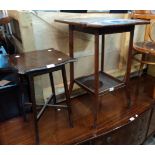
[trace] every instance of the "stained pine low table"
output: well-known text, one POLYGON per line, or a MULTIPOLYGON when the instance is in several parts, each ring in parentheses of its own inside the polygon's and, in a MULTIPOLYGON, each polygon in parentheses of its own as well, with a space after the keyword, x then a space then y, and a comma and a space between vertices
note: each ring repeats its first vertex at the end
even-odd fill
POLYGON ((30 90, 30 99, 32 103, 34 121, 35 131, 35 138, 36 144, 39 144, 39 134, 38 121, 43 113, 47 105, 51 106, 66 107, 68 111, 69 117, 69 122, 70 126, 73 126, 71 116, 71 111, 70 98, 68 90, 66 75, 65 64, 68 63, 75 61, 75 59, 71 58, 63 53, 54 49, 49 49, 45 50, 35 51, 32 52, 24 53, 16 55, 11 55, 9 59, 11 64, 14 68, 18 69, 18 73, 22 76, 23 75, 27 76, 29 84, 30 90), (38 112, 37 113, 37 108, 35 96, 34 83, 34 77, 40 75, 45 74, 49 73, 50 80, 52 89, 52 94, 48 101, 43 105, 42 109, 38 112), (65 90, 66 102, 67 106, 63 105, 59 105, 55 104, 56 102, 55 90, 53 76, 53 72, 59 70, 62 72, 62 76, 65 90), (53 99, 53 105, 51 102, 53 99))

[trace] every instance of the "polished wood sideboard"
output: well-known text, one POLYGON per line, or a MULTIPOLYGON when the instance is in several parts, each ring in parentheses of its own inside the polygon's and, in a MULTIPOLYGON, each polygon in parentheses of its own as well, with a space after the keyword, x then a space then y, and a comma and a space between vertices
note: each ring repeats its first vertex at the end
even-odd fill
POLYGON ((121 126, 121 127, 114 130, 110 132, 105 134, 101 134, 97 136, 83 142, 78 144, 84 144, 89 145, 87 144, 102 145, 136 145, 143 144, 148 137, 152 136, 155 132, 155 107, 147 110, 143 113, 135 120, 121 126))

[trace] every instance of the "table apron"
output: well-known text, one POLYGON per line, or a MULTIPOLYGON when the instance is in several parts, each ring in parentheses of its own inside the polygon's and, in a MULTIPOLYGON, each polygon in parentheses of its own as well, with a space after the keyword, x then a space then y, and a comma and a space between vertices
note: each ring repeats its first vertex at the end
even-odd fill
MULTIPOLYGON (((61 70, 63 65, 59 66, 51 68, 47 69, 49 68, 41 70, 39 70, 31 71, 27 73, 25 73, 25 75, 30 76, 32 77, 33 75, 33 77, 36 76, 45 74, 56 71, 61 70)), ((64 63, 64 65, 65 65, 65 64, 64 63)))
POLYGON ((121 33, 126 32, 130 32, 136 27, 133 25, 129 26, 129 25, 125 26, 118 26, 108 27, 100 28, 90 27, 86 27, 72 26, 72 31, 77 31, 91 34, 95 34, 98 33, 99 35, 106 34, 121 33))

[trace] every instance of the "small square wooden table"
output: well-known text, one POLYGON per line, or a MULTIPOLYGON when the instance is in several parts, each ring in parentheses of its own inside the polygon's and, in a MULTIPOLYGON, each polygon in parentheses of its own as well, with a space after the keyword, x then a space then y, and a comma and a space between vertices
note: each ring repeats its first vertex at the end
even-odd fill
POLYGON ((70 65, 70 94, 72 91, 74 82, 83 88, 87 91, 94 95, 95 99, 94 116, 94 127, 96 127, 99 104, 99 96, 108 92, 123 87, 125 87, 125 89, 128 105, 130 105, 130 95, 129 82, 131 66, 132 53, 133 41, 135 25, 149 24, 149 22, 144 20, 122 19, 116 19, 100 17, 92 17, 90 18, 81 18, 61 19, 57 19, 54 21, 70 25, 69 26, 69 49, 70 57, 74 58, 74 31, 78 31, 94 35, 94 55, 95 53, 94 60, 94 74, 74 79, 74 65, 72 62, 70 65), (129 47, 128 51, 127 66, 124 81, 118 80, 115 78, 109 75, 104 72, 104 49, 105 35, 108 34, 121 33, 124 32, 129 32, 130 34, 129 47), (101 56, 101 71, 99 71, 99 36, 102 35, 101 56))
POLYGON ((62 107, 66 107, 68 111, 69 116, 69 120, 70 126, 73 126, 71 116, 71 111, 70 98, 68 88, 66 75, 65 64, 68 63, 75 61, 75 59, 71 58, 65 54, 61 52, 51 48, 51 49, 36 51, 26 53, 16 54, 9 56, 9 60, 12 66, 17 69, 20 76, 27 76, 29 84, 30 90, 30 99, 32 103, 33 115, 34 119, 35 133, 35 138, 36 144, 39 144, 39 134, 38 121, 43 113, 47 105, 57 107, 55 106, 62 107), (34 77, 40 75, 45 74, 49 73, 52 90, 52 94, 50 98, 48 100, 43 106, 41 110, 37 114, 37 108, 35 96, 34 83, 34 77), (67 106, 55 104, 56 102, 55 91, 53 75, 52 72, 57 71, 61 69, 64 86, 67 106), (53 100, 53 104, 51 104, 52 99, 53 100))

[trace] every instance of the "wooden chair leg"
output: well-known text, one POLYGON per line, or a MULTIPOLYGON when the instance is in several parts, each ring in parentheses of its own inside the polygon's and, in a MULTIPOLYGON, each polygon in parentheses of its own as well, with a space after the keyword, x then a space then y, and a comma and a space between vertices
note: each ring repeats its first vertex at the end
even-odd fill
POLYGON ((62 74, 64 86, 66 99, 67 109, 68 109, 69 121, 70 127, 73 127, 72 113, 71 106, 71 102, 68 88, 66 74, 65 66, 63 64, 62 68, 61 72, 62 70, 62 74))

